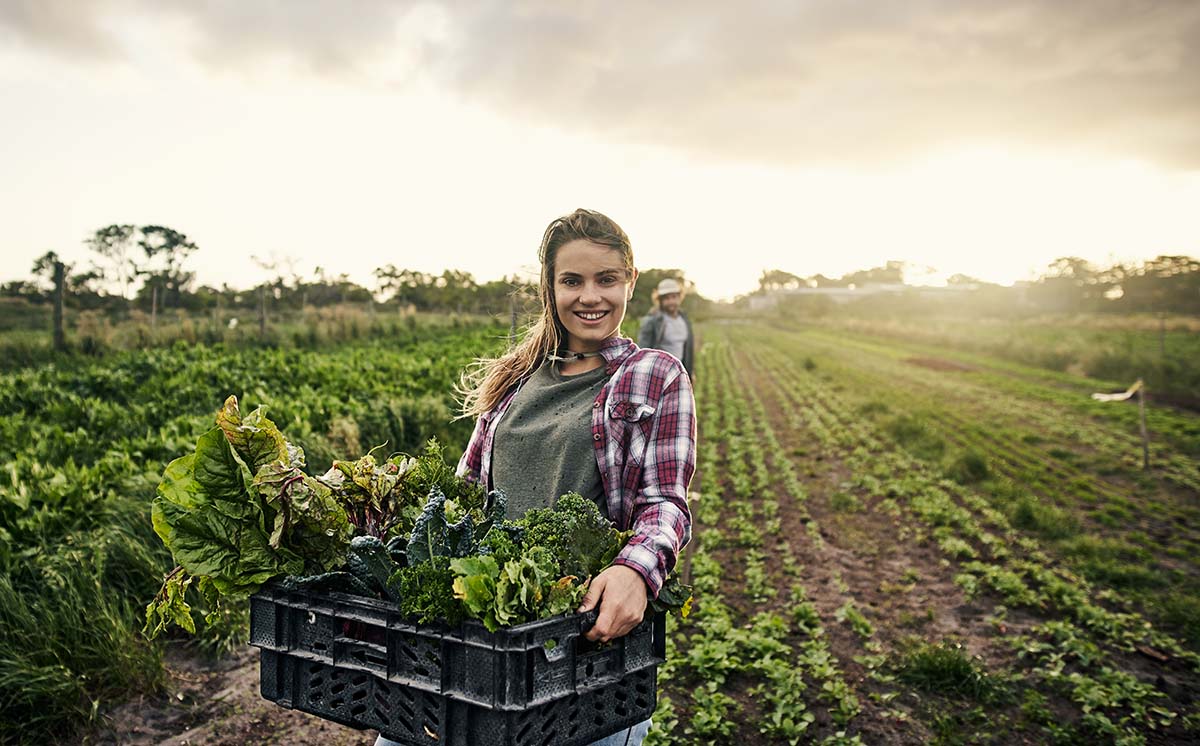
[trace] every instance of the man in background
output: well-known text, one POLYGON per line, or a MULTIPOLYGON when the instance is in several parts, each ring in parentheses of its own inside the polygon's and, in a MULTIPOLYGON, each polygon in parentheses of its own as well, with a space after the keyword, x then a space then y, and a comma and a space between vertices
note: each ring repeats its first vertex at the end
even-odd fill
POLYGON ((654 348, 670 353, 682 362, 690 378, 694 379, 694 338, 690 321, 680 308, 683 297, 683 285, 673 278, 666 278, 660 281, 655 291, 656 307, 652 309, 651 313, 642 319, 638 337, 638 346, 644 348, 654 348))

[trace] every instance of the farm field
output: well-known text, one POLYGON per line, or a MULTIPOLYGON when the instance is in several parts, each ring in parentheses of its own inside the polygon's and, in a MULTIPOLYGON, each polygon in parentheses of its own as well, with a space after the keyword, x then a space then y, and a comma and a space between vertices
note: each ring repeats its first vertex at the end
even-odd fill
MULTIPOLYGON (((496 327, 431 325, 400 329, 391 337, 311 349, 178 345, 116 354, 97 362, 83 357, 0 375, 0 743, 53 743, 80 726, 106 727, 102 714, 136 694, 165 696, 175 656, 164 666, 165 647, 142 637, 143 609, 156 592, 172 559, 150 526, 150 505, 165 464, 195 447, 196 438, 211 427, 214 413, 229 394, 236 394, 247 409, 262 405, 306 454, 310 469, 324 471, 335 458, 360 455, 383 443, 396 450, 416 453, 431 436, 447 445, 446 459, 456 459, 473 423, 452 420, 452 383, 472 357, 502 349, 505 330, 496 327)), ((245 648, 247 611, 224 616, 187 647, 195 656, 245 648)), ((194 677, 208 668, 193 661, 181 665, 194 677)))
POLYGON ((1142 474, 1131 407, 1090 401, 1095 382, 990 359, 818 328, 791 331, 739 323, 705 325, 700 379, 701 455, 695 492, 696 538, 689 557, 698 610, 677 629, 658 721, 671 727, 657 735, 655 743, 990 744, 1029 743, 1191 743, 1200 738, 1196 697, 1200 690, 1196 551, 1200 518, 1191 415, 1157 411, 1151 472, 1142 474))
MULTIPOLYGON (((1151 406, 1151 470, 1142 471, 1136 405, 1093 402, 1089 393, 1126 386, 1023 364, 975 350, 952 351, 926 340, 902 341, 854 330, 715 320, 700 324, 700 459, 693 487, 694 537, 685 560, 698 600, 690 618, 672 621, 671 660, 660 672, 660 705, 651 744, 1169 744, 1200 742, 1200 416, 1151 406)), ((246 408, 260 404, 306 452, 313 471, 387 441, 389 450, 417 450, 430 435, 458 450, 469 436, 470 422, 451 422, 450 386, 471 357, 500 349, 506 328, 410 328, 404 336, 303 350, 176 346, 14 371, 0 376, 0 743, 31 743, 230 744, 272 742, 371 743, 370 736, 275 706, 257 697, 257 658, 244 647, 245 614, 231 614, 196 642, 147 643, 140 635, 141 611, 170 561, 149 524, 149 503, 163 465, 191 448, 225 395, 236 392, 246 408)))

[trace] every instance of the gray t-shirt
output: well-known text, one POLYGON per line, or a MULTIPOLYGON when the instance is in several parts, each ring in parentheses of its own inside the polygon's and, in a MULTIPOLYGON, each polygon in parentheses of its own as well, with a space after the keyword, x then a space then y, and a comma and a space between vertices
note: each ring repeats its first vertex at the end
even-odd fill
POLYGON ((593 404, 607 378, 604 366, 581 374, 564 377, 555 363, 545 362, 524 384, 499 422, 493 443, 491 477, 494 487, 505 491, 508 501, 507 518, 517 519, 530 509, 551 507, 561 495, 572 491, 596 502, 604 516, 608 515, 601 478, 595 456, 592 429, 593 404))

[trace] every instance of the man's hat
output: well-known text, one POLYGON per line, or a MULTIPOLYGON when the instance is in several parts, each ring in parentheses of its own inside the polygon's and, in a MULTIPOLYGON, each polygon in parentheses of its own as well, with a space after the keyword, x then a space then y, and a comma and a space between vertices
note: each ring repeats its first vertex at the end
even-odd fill
POLYGON ((677 294, 682 292, 682 286, 677 280, 670 278, 665 278, 658 283, 657 288, 657 292, 659 296, 671 294, 677 294))

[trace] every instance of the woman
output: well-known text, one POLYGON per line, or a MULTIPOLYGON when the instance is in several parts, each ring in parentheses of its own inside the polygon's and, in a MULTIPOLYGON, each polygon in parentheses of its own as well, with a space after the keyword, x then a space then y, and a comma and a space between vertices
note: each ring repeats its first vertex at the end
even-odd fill
MULTIPOLYGON (((627 634, 642 620, 649 599, 656 596, 691 533, 686 493, 695 465, 695 423, 693 395, 689 378, 678 360, 657 350, 643 350, 618 332, 637 279, 629 238, 615 222, 599 213, 581 209, 549 223, 541 243, 540 316, 516 347, 497 359, 482 360, 463 377, 463 414, 477 417, 476 427, 458 468, 460 474, 507 492, 509 518, 517 518, 530 508, 551 506, 559 495, 574 491, 595 500, 603 513, 633 536, 613 564, 593 579, 579 611, 600 607, 597 622, 586 636, 592 641, 608 641, 627 634)), ((635 746, 641 743, 651 723, 646 721, 592 745, 635 746)))

